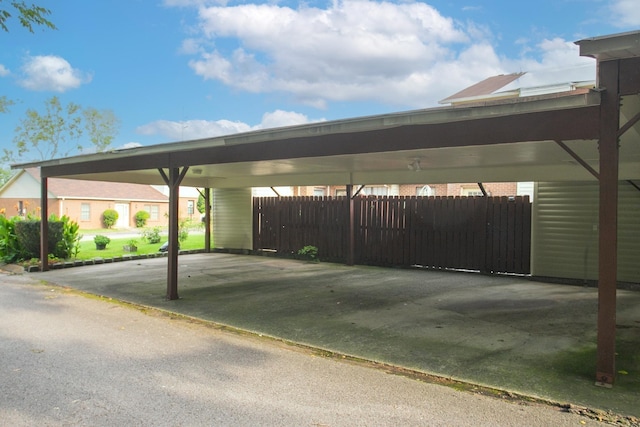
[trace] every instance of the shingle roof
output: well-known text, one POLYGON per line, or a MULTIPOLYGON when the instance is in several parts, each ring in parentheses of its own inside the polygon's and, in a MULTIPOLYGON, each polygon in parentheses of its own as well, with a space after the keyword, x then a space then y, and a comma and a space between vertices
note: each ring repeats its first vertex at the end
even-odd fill
POLYGON ((459 92, 440 101, 440 103, 447 103, 457 99, 468 98, 491 94, 507 85, 525 74, 525 72, 521 72, 519 73, 515 73, 490 77, 480 82, 466 88, 459 92))
MULTIPOLYGON (((128 183, 120 183, 97 181, 92 181, 76 180, 60 178, 49 178, 48 183, 48 190, 57 197, 93 199, 118 200, 138 200, 167 201, 168 199, 164 194, 149 185, 128 183)), ((24 171, 33 176, 36 180, 40 180, 39 168, 29 168, 24 171)))

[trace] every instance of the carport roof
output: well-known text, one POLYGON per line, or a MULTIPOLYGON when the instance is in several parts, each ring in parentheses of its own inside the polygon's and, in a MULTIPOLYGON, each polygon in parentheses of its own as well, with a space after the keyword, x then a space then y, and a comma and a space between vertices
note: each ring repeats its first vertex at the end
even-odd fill
MULTIPOLYGON (((18 165, 13 168, 40 166, 43 176, 151 184, 164 184, 158 168, 190 167, 181 184, 185 186, 221 188, 292 185, 377 184, 510 181, 595 180, 594 176, 556 142, 561 142, 595 170, 599 169, 597 141, 599 137, 600 93, 594 90, 586 94, 533 97, 474 107, 444 107, 325 122, 136 148, 18 165), (417 159, 420 165, 418 172, 407 167, 417 159)), ((579 41, 581 54, 609 59, 640 56, 639 32, 579 41)), ((620 140, 620 179, 640 179, 640 124, 635 123, 620 140)), ((622 120, 626 122, 640 110, 640 97, 631 93, 623 99, 622 120)))

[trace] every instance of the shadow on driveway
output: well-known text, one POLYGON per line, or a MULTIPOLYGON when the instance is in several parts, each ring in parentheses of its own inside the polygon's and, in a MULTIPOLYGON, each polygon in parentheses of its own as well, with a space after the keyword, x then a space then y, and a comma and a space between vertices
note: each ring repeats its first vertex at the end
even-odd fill
POLYGON ((533 282, 523 278, 483 276, 478 274, 311 263, 265 257, 222 254, 195 254, 179 257, 179 301, 166 301, 166 257, 35 273, 34 277, 95 294, 162 309, 343 354, 562 403, 569 403, 640 417, 640 292, 618 291, 617 367, 619 374, 612 389, 595 387, 597 290, 592 288, 533 282))

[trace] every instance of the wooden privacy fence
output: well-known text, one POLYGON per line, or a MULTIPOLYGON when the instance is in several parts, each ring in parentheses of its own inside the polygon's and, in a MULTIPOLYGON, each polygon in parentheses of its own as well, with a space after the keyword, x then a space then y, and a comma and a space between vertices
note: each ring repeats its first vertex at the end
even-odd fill
MULTIPOLYGON (((530 272, 531 203, 527 197, 355 197, 354 202, 354 262, 358 264, 389 266, 417 266, 472 270, 487 272, 526 274, 530 272)), ((271 249, 283 254, 292 254, 308 244, 318 247, 319 258, 327 261, 346 262, 349 251, 349 202, 345 197, 288 197, 284 198, 254 198, 254 250, 271 249)))

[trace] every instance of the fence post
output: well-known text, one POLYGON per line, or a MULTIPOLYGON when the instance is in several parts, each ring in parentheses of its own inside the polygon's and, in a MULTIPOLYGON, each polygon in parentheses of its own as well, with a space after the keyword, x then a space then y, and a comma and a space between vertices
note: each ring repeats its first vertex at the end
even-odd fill
POLYGON ((354 229, 354 210, 353 189, 353 185, 349 183, 346 187, 346 194, 348 206, 347 212, 348 218, 347 217, 348 223, 347 231, 348 233, 348 244, 347 261, 347 265, 352 266, 354 265, 355 230, 354 229))

